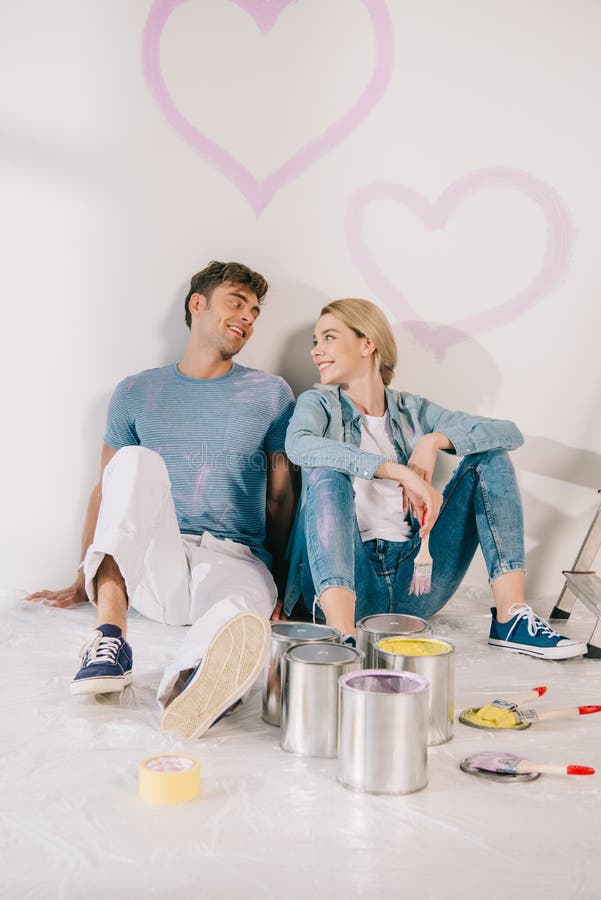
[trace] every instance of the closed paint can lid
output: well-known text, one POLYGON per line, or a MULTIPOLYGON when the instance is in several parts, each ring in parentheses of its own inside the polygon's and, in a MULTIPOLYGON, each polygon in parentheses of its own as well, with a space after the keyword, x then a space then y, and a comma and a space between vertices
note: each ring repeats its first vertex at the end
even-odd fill
POLYGON ((331 665, 344 665, 362 660, 364 656, 363 652, 347 645, 322 643, 309 643, 307 644, 299 644, 289 649, 286 655, 287 660, 301 663, 331 665))
POLYGON ((407 615, 381 614, 377 615, 368 616, 360 620, 358 625, 367 631, 374 633, 397 632, 400 634, 411 634, 425 632, 429 632, 430 628, 426 621, 416 616, 407 615))
POLYGON ((272 637, 277 640, 293 641, 295 642, 312 641, 337 640, 340 635, 338 630, 327 626, 301 622, 277 622, 272 624, 272 637))

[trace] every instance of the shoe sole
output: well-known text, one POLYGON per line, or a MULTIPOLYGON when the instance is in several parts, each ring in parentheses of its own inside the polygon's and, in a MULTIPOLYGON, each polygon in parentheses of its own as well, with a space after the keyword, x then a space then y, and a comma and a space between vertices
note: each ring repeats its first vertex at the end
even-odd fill
POLYGON ((510 650, 538 658, 554 660, 559 660, 572 658, 584 655, 587 651, 586 645, 581 642, 576 642, 571 646, 567 646, 543 649, 539 649, 526 645, 511 643, 501 640, 493 639, 489 639, 487 644, 501 649, 510 650))
POLYGON ((252 686, 264 666, 271 638, 271 628, 267 619, 257 613, 250 612, 239 614, 223 626, 217 633, 210 644, 201 666, 190 684, 165 710, 161 723, 162 732, 173 733, 186 740, 199 737, 234 703, 252 686))
POLYGON ((120 692, 133 681, 131 672, 121 676, 108 676, 102 677, 81 679, 71 682, 70 687, 70 695, 93 694, 103 694, 116 692, 120 692))

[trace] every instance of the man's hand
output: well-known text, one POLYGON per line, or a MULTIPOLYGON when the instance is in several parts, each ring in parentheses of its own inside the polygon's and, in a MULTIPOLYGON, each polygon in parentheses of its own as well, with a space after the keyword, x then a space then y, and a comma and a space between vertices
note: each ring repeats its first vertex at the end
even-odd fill
MULTIPOLYGON (((88 503, 82 538, 81 553, 80 559, 84 560, 87 550, 92 542, 100 509, 102 489, 102 478, 105 467, 117 451, 107 444, 103 444, 101 458, 100 479, 92 491, 88 503)), ((60 608, 68 608, 83 604, 87 601, 83 571, 79 569, 74 583, 68 588, 58 591, 52 591, 44 590, 33 593, 24 598, 27 601, 41 600, 45 605, 60 608)))
POLYGON ((282 621, 287 621, 288 619, 283 610, 283 599, 278 599, 275 607, 272 613, 271 617, 271 621, 275 622, 282 621))
POLYGON ((429 484, 431 484, 438 452, 440 450, 449 450, 454 448, 451 442, 444 434, 438 432, 433 432, 421 437, 418 441, 408 461, 407 466, 414 471, 429 484))
POLYGON ((33 593, 24 598, 25 601, 43 600, 44 605, 60 608, 70 608, 81 604, 87 602, 83 573, 80 573, 74 583, 68 588, 58 591, 51 591, 45 590, 33 593))

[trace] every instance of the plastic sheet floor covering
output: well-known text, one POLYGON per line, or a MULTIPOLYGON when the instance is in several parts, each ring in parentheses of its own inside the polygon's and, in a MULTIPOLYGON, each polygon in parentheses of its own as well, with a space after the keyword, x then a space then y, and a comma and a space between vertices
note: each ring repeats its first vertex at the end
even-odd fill
MULTIPOLYGON (((336 781, 336 760, 299 758, 280 750, 278 729, 261 722, 261 699, 257 687, 243 709, 224 719, 199 740, 185 745, 161 734, 155 694, 161 670, 185 631, 132 617, 128 634, 135 654, 134 684, 118 699, 69 696, 68 689, 81 645, 94 623, 92 607, 58 610, 20 602, 13 591, 0 591, 0 626, 3 693, 0 842, 2 860, 0 894, 2 898, 129 898, 233 898, 350 900, 366 897, 431 900, 485 898, 580 898, 601 898, 601 865, 599 819, 601 793, 601 715, 541 722, 522 732, 481 731, 456 723, 453 741, 428 750, 429 785, 420 792, 403 796, 373 796, 351 792, 336 781), (201 761, 202 792, 196 800, 175 806, 146 805, 138 796, 138 765, 145 757, 164 752, 186 753, 201 761), (539 761, 589 764, 600 774, 586 778, 545 775, 529 783, 500 784, 462 773, 458 762, 479 750, 511 751, 539 761)), ((549 694, 535 703, 539 710, 601 701, 601 660, 542 661, 488 647, 488 598, 484 590, 463 589, 434 621, 436 633, 456 643, 456 711, 545 683, 549 694)), ((593 625, 585 610, 576 610, 564 632, 585 638, 593 625)), ((551 607, 547 602, 533 605, 542 615, 551 607)))

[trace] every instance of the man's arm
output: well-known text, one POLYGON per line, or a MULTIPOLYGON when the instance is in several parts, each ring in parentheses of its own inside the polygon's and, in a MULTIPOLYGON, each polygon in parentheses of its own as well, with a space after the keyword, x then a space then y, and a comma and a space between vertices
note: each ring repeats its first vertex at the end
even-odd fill
POLYGON ((278 621, 283 617, 282 610, 288 566, 285 556, 288 540, 293 523, 298 490, 298 481, 295 470, 284 453, 267 453, 268 464, 266 524, 267 536, 267 545, 273 557, 272 571, 278 591, 278 600, 271 619, 278 621))
MULTIPOLYGON (((83 530, 80 562, 84 559, 88 548, 92 542, 96 527, 100 507, 102 492, 102 478, 105 467, 117 451, 108 445, 103 444, 101 459, 100 479, 92 491, 88 503, 83 530)), ((65 589, 58 591, 43 590, 27 596, 25 600, 44 600, 47 605, 61 608, 65 608, 86 602, 87 598, 85 592, 84 575, 82 569, 78 569, 75 580, 71 586, 65 589)))

